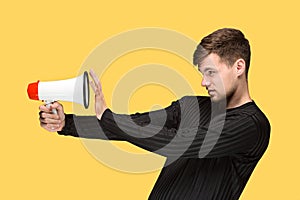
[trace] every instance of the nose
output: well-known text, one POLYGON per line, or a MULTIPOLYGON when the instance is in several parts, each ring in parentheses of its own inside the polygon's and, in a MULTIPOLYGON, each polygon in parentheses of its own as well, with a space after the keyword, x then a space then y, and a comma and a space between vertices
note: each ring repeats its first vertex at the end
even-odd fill
POLYGON ((208 87, 210 84, 210 82, 203 77, 202 79, 201 86, 206 87, 208 87))

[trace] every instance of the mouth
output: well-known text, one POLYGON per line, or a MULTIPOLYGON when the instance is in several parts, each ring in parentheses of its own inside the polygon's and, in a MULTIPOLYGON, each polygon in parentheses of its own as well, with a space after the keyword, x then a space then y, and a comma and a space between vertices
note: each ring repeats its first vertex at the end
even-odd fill
POLYGON ((216 93, 216 90, 207 90, 209 95, 212 96, 216 93))

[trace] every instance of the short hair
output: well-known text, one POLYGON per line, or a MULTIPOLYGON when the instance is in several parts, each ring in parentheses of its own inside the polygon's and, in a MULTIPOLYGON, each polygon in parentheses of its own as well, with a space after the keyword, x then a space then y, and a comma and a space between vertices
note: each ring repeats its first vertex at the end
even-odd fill
POLYGON ((244 59, 246 66, 246 77, 247 77, 250 64, 250 60, 251 54, 249 42, 245 37, 243 33, 239 30, 231 28, 224 28, 215 31, 202 39, 194 53, 193 58, 193 64, 196 66, 200 64, 209 54, 213 53, 217 54, 220 58, 221 62, 225 62, 227 65, 232 66, 236 61, 236 60, 241 58, 244 59))

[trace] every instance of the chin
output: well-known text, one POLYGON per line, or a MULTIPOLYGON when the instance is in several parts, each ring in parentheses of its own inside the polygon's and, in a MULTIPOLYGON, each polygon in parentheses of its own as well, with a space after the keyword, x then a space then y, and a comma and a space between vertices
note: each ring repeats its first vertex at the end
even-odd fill
POLYGON ((227 100, 225 99, 227 98, 218 96, 214 95, 216 96, 210 96, 211 101, 215 103, 223 102, 227 100))
POLYGON ((219 99, 215 96, 210 96, 210 98, 212 102, 217 102, 221 100, 219 99))

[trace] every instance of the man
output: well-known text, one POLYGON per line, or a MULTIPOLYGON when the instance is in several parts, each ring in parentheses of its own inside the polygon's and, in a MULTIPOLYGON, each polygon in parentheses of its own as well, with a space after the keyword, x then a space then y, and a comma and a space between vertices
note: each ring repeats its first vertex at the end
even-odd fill
POLYGON ((40 118, 41 126, 49 131, 56 131, 60 134, 88 138, 118 140, 127 141, 152 152, 158 153, 167 157, 167 161, 148 199, 168 199, 235 200, 239 198, 252 172, 268 146, 270 131, 269 121, 251 98, 248 89, 248 71, 250 64, 250 46, 248 41, 240 30, 225 28, 214 32, 202 39, 194 54, 194 63, 203 75, 203 79, 201 85, 207 89, 209 97, 201 96, 186 96, 174 102, 165 109, 144 113, 138 113, 130 115, 113 113, 106 105, 100 82, 94 72, 90 72, 92 79, 91 86, 95 93, 95 108, 96 116, 85 116, 65 115, 61 104, 55 102, 49 110, 44 105, 40 106, 40 118), (52 108, 58 109, 58 116, 51 113, 52 108))

